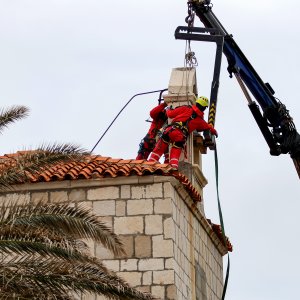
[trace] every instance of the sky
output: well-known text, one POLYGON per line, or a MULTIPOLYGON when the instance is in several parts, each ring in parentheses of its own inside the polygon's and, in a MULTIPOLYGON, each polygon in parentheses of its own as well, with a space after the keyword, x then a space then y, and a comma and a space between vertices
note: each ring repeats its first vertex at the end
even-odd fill
MULTIPOLYGON (((105 0, 0 0, 0 100, 3 108, 13 105, 24 105, 30 108, 30 117, 14 124, 4 132, 0 144, 1 154, 37 147, 43 143, 68 142, 77 144, 88 150, 92 149, 106 128, 130 97, 137 93, 167 88, 172 68, 184 66, 185 42, 174 40, 174 32, 177 26, 185 24, 184 20, 187 14, 186 0, 154 0, 150 1, 122 0, 111 1, 105 0)), ((228 77, 226 60, 223 56, 216 122, 218 132, 219 178, 220 196, 226 232, 235 248, 230 256, 231 268, 227 296, 227 300, 268 300, 296 299, 298 295, 300 261, 298 255, 300 230, 298 224, 300 205, 299 179, 289 155, 272 157, 264 140, 248 108, 247 103, 236 81, 228 77)), ((300 128, 299 76, 300 24, 300 2, 293 0, 281 1, 267 0, 263 1, 213 0, 213 11, 226 29, 230 33, 263 80, 270 83, 277 97, 288 107, 296 125, 300 128)), ((135 98, 126 108, 96 148, 94 153, 115 158, 135 158, 140 140, 148 129, 149 123, 145 122, 151 108, 157 104, 157 94, 135 98)), ((213 70, 215 46, 193 41, 192 48, 198 60, 197 75, 199 94, 209 96, 213 70)), ((213 152, 209 151, 203 158, 203 172, 209 182, 204 191, 205 215, 217 224, 218 219, 213 152)), ((200 21, 196 19, 195 26, 202 27, 200 21)))

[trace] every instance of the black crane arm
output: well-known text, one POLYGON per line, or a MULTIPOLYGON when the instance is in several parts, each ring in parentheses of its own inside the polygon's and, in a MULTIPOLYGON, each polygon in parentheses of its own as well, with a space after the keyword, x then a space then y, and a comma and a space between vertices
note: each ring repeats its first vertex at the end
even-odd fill
POLYGON ((260 77, 236 43, 232 37, 228 33, 212 11, 211 0, 191 0, 187 3, 191 5, 192 9, 206 28, 215 29, 219 31, 224 37, 223 52, 227 59, 228 63, 228 71, 231 77, 235 75, 248 100, 250 109, 265 139, 269 146, 271 155, 277 155, 289 153, 293 160, 300 178, 300 136, 297 131, 289 112, 284 105, 274 97, 274 92, 269 83, 265 83, 260 77), (257 102, 253 101, 248 93, 249 90, 257 102))

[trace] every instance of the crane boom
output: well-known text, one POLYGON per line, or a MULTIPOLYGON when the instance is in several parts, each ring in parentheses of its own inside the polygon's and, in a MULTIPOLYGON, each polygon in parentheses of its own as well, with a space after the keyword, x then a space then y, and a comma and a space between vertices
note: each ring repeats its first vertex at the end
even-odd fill
POLYGON ((211 0, 189 0, 188 4, 206 28, 218 30, 224 37, 223 52, 227 59, 228 63, 228 71, 231 77, 234 75, 237 79, 248 101, 249 108, 255 119, 270 149, 270 155, 277 155, 289 153, 294 162, 297 171, 300 179, 300 136, 287 109, 284 104, 279 101, 274 95, 275 93, 269 83, 265 83, 260 77, 232 37, 226 30, 214 14, 212 10, 211 0), (252 95, 256 101, 252 100, 248 90, 252 95))

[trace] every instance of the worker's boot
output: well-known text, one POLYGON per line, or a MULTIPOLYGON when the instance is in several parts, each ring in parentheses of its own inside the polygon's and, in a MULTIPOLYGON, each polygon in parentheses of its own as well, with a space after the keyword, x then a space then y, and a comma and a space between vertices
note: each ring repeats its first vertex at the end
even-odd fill
POLYGON ((171 149, 170 154, 170 160, 169 164, 170 164, 173 170, 178 170, 179 160, 181 154, 182 148, 174 147, 174 145, 171 149))
POLYGON ((157 143, 155 147, 148 160, 149 161, 155 162, 159 162, 160 157, 167 151, 168 147, 168 143, 164 142, 161 138, 157 143))

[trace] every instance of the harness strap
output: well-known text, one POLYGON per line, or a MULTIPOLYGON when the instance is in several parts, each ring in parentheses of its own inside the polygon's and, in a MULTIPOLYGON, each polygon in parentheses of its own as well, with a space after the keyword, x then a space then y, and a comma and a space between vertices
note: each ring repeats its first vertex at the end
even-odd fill
POLYGON ((173 123, 173 128, 180 129, 186 138, 188 135, 188 130, 187 123, 185 122, 177 122, 173 123))

